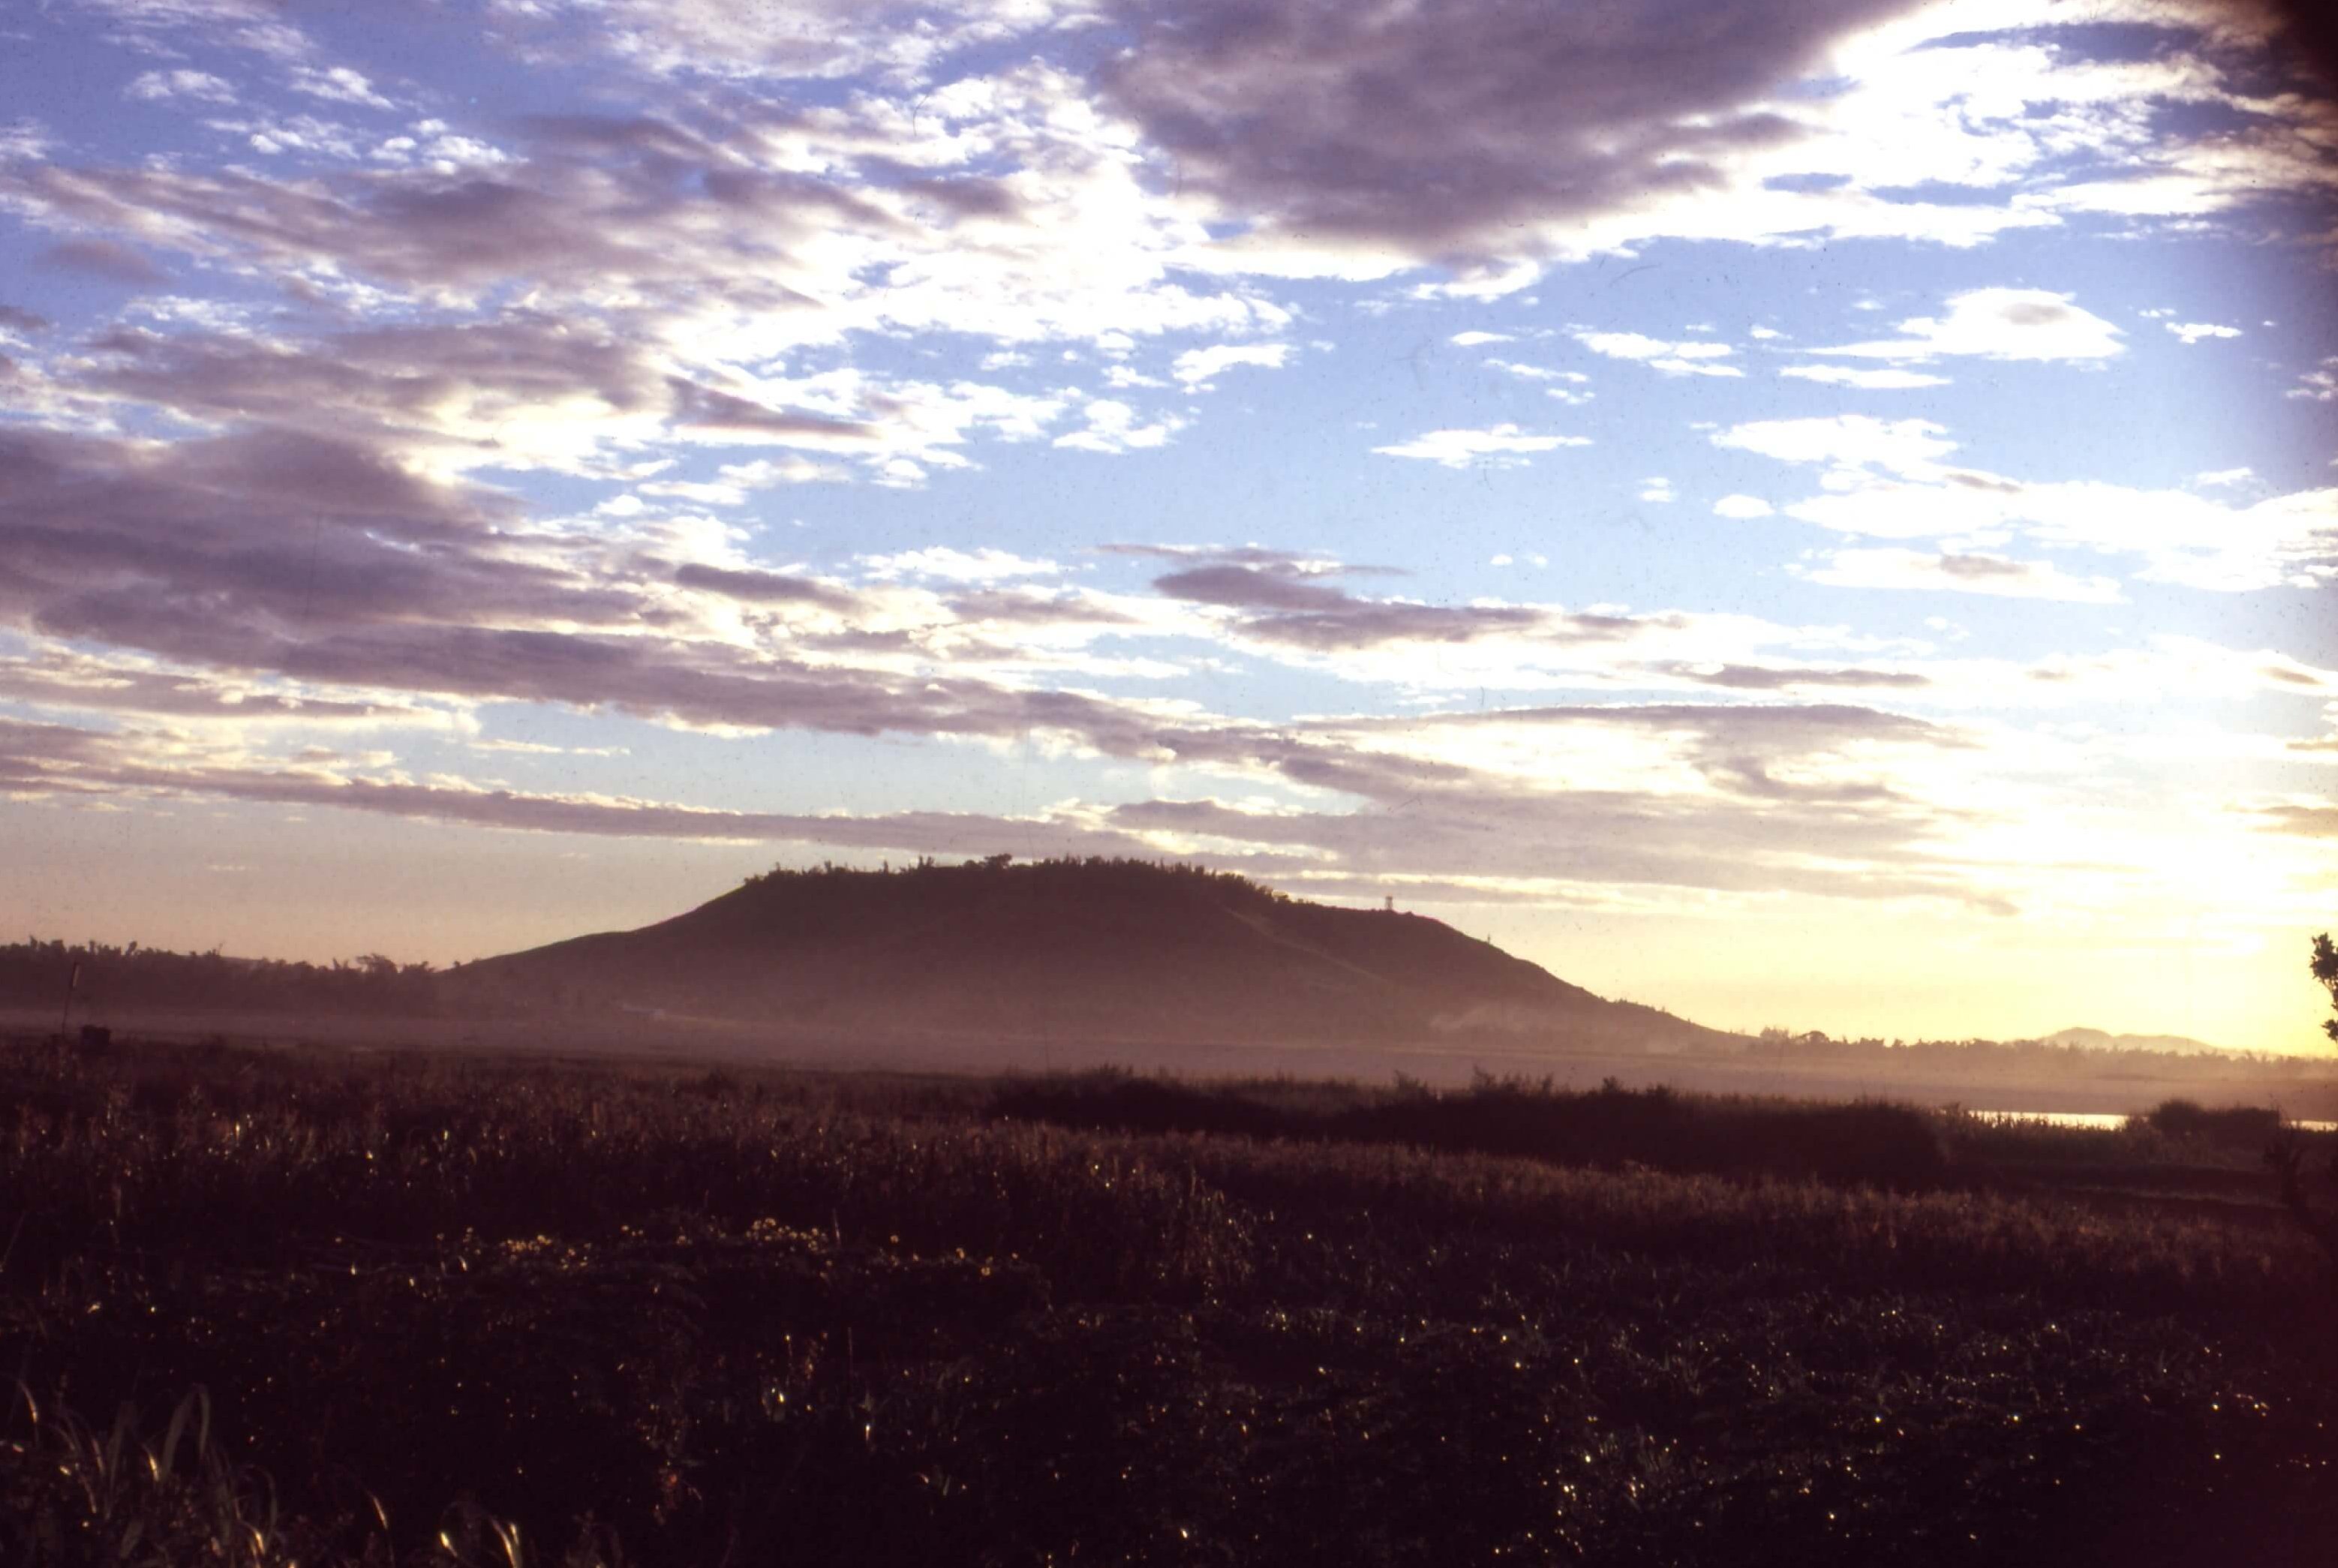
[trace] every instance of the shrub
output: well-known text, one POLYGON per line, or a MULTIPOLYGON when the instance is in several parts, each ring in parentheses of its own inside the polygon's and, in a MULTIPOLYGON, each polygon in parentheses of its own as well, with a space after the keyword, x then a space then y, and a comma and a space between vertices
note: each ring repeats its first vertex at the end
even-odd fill
POLYGON ((2165 1100, 2143 1119, 2154 1130, 2168 1137, 2195 1138, 2224 1147, 2262 1147, 2279 1135, 2283 1120, 2277 1108, 2238 1106, 2209 1109, 2186 1098, 2165 1100))

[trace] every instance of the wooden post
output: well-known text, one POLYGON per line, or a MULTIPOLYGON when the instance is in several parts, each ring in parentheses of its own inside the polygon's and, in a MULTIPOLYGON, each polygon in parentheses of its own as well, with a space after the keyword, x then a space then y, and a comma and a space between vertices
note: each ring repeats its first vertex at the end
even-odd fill
POLYGON ((77 960, 72 965, 65 994, 60 1025, 60 1038, 65 1037, 69 1030, 70 1011, 82 967, 81 962, 77 960))

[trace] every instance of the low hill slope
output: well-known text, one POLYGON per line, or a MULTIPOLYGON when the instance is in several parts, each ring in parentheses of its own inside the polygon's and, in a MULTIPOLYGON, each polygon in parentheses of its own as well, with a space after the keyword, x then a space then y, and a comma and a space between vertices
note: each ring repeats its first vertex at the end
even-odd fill
POLYGON ((1552 1044, 1714 1046, 1732 1039, 1650 1008, 1607 1001, 1424 916, 1335 908, 1288 898, 1237 877, 1126 860, 1025 864, 920 865, 909 870, 773 872, 674 918, 634 931, 589 936, 464 966, 449 978, 466 1000, 496 1007, 620 1007, 824 1029, 1067 1034, 1153 1041, 1415 1040, 1446 1034, 1549 1035, 1552 1044))

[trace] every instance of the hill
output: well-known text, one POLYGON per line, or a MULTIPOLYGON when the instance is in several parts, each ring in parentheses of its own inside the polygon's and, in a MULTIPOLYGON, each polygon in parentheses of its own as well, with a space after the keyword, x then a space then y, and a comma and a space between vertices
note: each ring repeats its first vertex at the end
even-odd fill
POLYGON ((1335 908, 1292 898, 1233 875, 1122 859, 1014 864, 997 858, 953 867, 925 861, 907 869, 775 871, 676 917, 636 930, 593 935, 462 966, 447 978, 466 1002, 492 1008, 621 1009, 792 1027, 889 1034, 944 1032, 1221 1044, 1395 1041, 1455 1036, 1548 1037, 1550 1044, 1719 1047, 1735 1040, 1646 1006, 1606 1001, 1436 920, 1412 914, 1335 908))
POLYGON ((2138 1050, 2186 1054, 2226 1052, 2231 1049, 2186 1036, 2125 1034, 2114 1034, 2089 1027, 2072 1027, 2040 1038, 2038 1044, 2100 1052, 2138 1050))

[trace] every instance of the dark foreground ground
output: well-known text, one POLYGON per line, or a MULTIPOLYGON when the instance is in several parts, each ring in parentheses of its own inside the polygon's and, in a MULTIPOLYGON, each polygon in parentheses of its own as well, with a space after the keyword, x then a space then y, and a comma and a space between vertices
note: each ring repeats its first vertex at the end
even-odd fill
POLYGON ((1483 1084, 1444 1093, 1278 1081, 1195 1088, 1118 1077, 997 1081, 118 1044, 98 1055, 22 1041, 0 1050, 0 1362, 14 1401, 0 1426, 0 1563, 2331 1563, 2338 1553, 2338 1301, 2329 1261, 2273 1207, 2253 1149, 2157 1134, 1991 1128, 1926 1111, 1483 1084))

